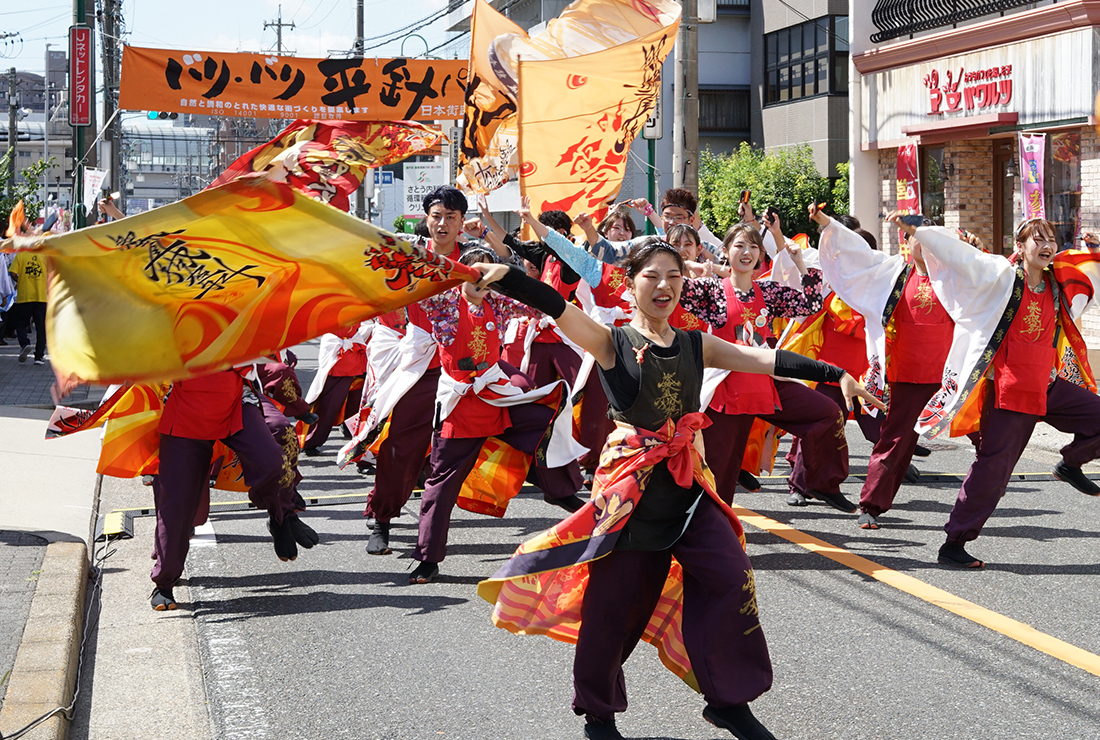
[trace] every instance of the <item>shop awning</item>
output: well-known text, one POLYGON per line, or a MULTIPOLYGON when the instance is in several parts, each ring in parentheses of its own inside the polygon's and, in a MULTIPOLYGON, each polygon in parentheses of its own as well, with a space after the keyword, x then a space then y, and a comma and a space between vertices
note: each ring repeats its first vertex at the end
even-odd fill
POLYGON ((991 127, 1015 125, 1018 121, 1019 112, 1003 112, 998 113, 941 120, 930 123, 903 127, 902 131, 907 137, 917 138, 922 145, 944 143, 948 141, 964 139, 980 139, 987 138, 991 127))

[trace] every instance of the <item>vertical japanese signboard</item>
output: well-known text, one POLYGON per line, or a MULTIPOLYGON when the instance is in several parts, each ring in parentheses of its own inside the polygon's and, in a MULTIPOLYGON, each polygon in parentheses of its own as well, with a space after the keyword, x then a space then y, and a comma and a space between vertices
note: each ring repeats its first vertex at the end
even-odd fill
POLYGON ((93 101, 92 40, 91 29, 86 26, 74 26, 69 28, 69 57, 70 61, 69 90, 69 126, 91 126, 93 101))
POLYGON ((1019 138, 1021 186, 1022 190, 1022 215, 1024 220, 1032 218, 1045 218, 1044 176, 1046 134, 1028 134, 1020 133, 1019 138))
POLYGON ((437 187, 447 183, 444 164, 435 162, 426 162, 410 163, 406 162, 403 167, 404 171, 403 175, 404 195, 402 209, 403 215, 411 217, 419 217, 423 216, 422 198, 437 187))

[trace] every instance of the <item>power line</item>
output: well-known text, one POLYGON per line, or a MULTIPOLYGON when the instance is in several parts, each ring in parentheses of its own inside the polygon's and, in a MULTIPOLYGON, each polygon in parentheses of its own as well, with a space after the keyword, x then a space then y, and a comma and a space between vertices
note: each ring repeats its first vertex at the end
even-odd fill
MULTIPOLYGON (((430 54, 435 51, 462 39, 466 36, 472 34, 472 14, 471 17, 471 27, 460 32, 455 36, 448 40, 428 50, 425 54, 430 54)), ((511 0, 496 11, 502 14, 513 6, 525 0, 511 0)))
POLYGON ((387 44, 402 36, 431 24, 455 10, 463 4, 466 0, 450 0, 446 6, 441 10, 404 27, 375 37, 364 39, 364 43, 384 38, 385 40, 371 46, 364 46, 363 51, 371 50, 387 44))

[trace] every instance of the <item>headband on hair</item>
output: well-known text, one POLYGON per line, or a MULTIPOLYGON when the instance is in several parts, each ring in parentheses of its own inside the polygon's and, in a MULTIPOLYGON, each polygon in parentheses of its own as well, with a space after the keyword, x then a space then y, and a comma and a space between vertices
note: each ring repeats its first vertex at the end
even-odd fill
POLYGON ((460 261, 469 255, 485 255, 491 258, 492 262, 497 263, 501 261, 494 250, 478 245, 474 245, 463 250, 459 258, 460 261))
POLYGON ((1024 220, 1019 224, 1016 227, 1014 231, 1014 241, 1019 241, 1021 232, 1025 226, 1034 222, 1047 220, 1043 217, 1035 216, 1024 220))

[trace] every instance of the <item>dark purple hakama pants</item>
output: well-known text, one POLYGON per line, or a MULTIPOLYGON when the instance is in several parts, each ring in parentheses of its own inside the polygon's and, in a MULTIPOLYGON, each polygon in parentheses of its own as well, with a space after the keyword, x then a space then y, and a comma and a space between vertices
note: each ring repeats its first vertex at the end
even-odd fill
MULTIPOLYGON (((192 439, 163 434, 160 438, 159 473, 154 480, 153 487, 157 518, 154 546, 155 564, 150 577, 159 588, 171 588, 182 574, 197 511, 208 490, 211 460, 215 441, 192 439)), ((244 404, 242 411, 243 428, 222 441, 239 456, 250 500, 280 522, 293 508, 294 475, 281 447, 268 429, 261 409, 251 404, 244 404)))

